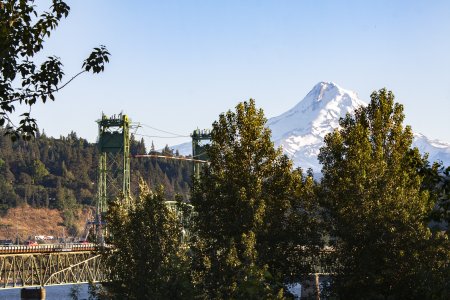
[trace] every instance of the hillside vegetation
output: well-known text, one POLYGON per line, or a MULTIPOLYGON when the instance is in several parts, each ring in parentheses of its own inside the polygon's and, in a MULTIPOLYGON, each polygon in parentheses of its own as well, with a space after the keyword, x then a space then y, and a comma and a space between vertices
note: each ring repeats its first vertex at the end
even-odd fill
MULTIPOLYGON (((77 225, 77 213, 83 206, 90 207, 95 206, 95 202, 98 159, 98 150, 95 144, 79 137, 73 132, 66 137, 55 138, 47 137, 44 133, 38 134, 36 138, 30 141, 21 140, 14 142, 0 130, 0 211, 3 215, 7 214, 9 209, 17 207, 45 208, 60 211, 62 216, 62 221, 56 221, 67 227, 68 233, 73 234, 79 233, 80 229, 77 225)), ((136 195, 139 178, 143 178, 148 185, 155 188, 162 185, 170 199, 178 194, 187 199, 190 188, 192 169, 192 163, 181 161, 142 158, 131 160, 131 185, 132 193, 136 195)), ((138 141, 131 137, 131 154, 146 154, 146 147, 143 140, 138 141)), ((175 155, 167 146, 162 152, 166 155, 175 155)), ((3 216, 1 224, 6 222, 3 216)))

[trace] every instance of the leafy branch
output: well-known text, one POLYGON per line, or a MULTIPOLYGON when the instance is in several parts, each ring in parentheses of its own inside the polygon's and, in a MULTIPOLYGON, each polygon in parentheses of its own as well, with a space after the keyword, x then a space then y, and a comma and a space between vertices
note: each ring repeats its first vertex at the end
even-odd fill
POLYGON ((59 58, 55 56, 48 57, 46 61, 39 65, 32 60, 35 55, 43 49, 43 42, 59 24, 60 20, 68 16, 70 8, 63 0, 53 0, 49 11, 43 12, 39 17, 33 1, 11 1, 1 0, 0 5, 0 126, 5 126, 6 132, 13 140, 19 138, 29 139, 34 136, 37 131, 37 121, 31 115, 31 107, 39 101, 45 104, 48 99, 55 101, 55 93, 64 88, 77 77, 86 72, 99 73, 104 71, 105 64, 109 62, 110 54, 104 45, 96 47, 83 63, 81 71, 64 83, 61 83, 64 75, 63 65, 59 58), (25 105, 29 106, 28 112, 21 114, 19 124, 15 125, 11 120, 11 116, 18 105, 25 105))

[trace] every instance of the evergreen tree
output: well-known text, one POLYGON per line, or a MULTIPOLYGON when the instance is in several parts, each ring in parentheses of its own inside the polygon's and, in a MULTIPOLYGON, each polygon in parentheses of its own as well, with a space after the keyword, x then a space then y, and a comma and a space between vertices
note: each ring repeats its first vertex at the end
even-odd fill
POLYGON ((49 174, 49 173, 44 164, 38 159, 35 159, 31 167, 32 168, 31 173, 32 174, 34 183, 39 183, 43 178, 49 174))
POLYGON ((320 150, 319 160, 323 165, 322 174, 323 200, 331 217, 333 228, 332 235, 336 238, 335 253, 340 266, 332 286, 334 292, 342 299, 422 299, 448 296, 448 268, 449 254, 448 241, 440 235, 433 236, 427 226, 427 219, 433 205, 429 200, 429 194, 421 188, 423 178, 418 171, 427 163, 420 155, 417 149, 411 149, 413 135, 409 126, 403 127, 404 114, 402 105, 394 102, 394 94, 383 89, 372 94, 370 105, 356 109, 354 116, 348 115, 339 121, 341 128, 325 136, 325 146, 320 150), (447 277, 441 277, 445 272, 447 277))
POLYGON ((152 141, 151 146, 149 154, 155 154, 156 152, 153 140, 152 141))
POLYGON ((116 249, 108 256, 107 261, 111 271, 109 288, 116 299, 188 299, 192 297, 192 287, 190 283, 188 268, 187 250, 182 243, 182 232, 181 221, 174 212, 164 202, 163 189, 159 189, 155 194, 148 190, 144 183, 141 183, 141 196, 132 204, 131 208, 125 208, 119 199, 110 205, 107 216, 108 226, 116 249))

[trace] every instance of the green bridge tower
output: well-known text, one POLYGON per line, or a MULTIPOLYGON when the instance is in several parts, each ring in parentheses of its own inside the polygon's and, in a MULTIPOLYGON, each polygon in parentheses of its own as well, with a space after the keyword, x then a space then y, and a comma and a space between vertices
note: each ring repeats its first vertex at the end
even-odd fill
MULTIPOLYGON (((204 143, 204 141, 211 141, 211 133, 209 130, 205 130, 195 129, 191 135, 192 141, 193 159, 207 161, 208 157, 206 150, 208 143, 204 143)), ((194 176, 198 179, 200 175, 201 163, 194 161, 194 176)))
POLYGON ((101 119, 97 121, 99 129, 98 138, 99 160, 98 168, 97 215, 96 219, 97 226, 101 228, 102 224, 102 218, 107 210, 109 201, 112 201, 118 197, 122 198, 126 206, 130 206, 130 121, 127 115, 121 114, 108 117, 103 114, 101 119))

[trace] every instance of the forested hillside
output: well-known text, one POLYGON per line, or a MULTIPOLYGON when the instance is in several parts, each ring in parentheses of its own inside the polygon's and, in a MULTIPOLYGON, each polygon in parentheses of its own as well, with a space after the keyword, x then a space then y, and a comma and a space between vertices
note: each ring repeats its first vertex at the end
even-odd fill
MULTIPOLYGON (((0 131, 0 209, 5 212, 8 208, 27 204, 33 207, 55 208, 69 212, 73 208, 82 205, 94 206, 95 204, 98 152, 96 145, 78 136, 73 132, 66 137, 55 138, 47 137, 44 133, 38 134, 36 138, 30 141, 21 141, 12 142, 9 136, 5 136, 3 131, 0 131)), ((174 197, 177 193, 187 198, 191 181, 192 167, 191 162, 148 158, 131 158, 131 187, 133 193, 137 191, 137 182, 141 176, 151 187, 163 185, 169 197, 174 197)), ((143 140, 138 141, 131 136, 131 154, 145 154, 146 148, 143 140)), ((175 155, 167 146, 163 151, 164 155, 175 155)))

